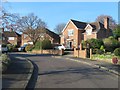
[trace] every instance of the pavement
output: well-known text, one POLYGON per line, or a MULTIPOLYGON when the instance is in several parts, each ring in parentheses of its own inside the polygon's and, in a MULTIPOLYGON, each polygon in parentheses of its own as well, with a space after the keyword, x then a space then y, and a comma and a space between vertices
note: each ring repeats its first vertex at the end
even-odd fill
POLYGON ((78 62, 89 65, 90 66, 99 67, 97 68, 102 69, 115 74, 120 76, 120 65, 115 65, 111 63, 106 62, 101 60, 96 60, 86 59, 73 57, 72 55, 67 55, 63 56, 57 56, 54 58, 64 58, 64 59, 78 62))
POLYGON ((7 71, 6 72, 2 74, 2 89, 10 89, 8 88, 12 89, 17 88, 25 89, 26 88, 29 81, 31 77, 33 69, 33 67, 30 61, 25 59, 26 58, 22 58, 17 56, 13 57, 11 53, 9 56, 10 56, 11 62, 9 66, 8 67, 7 71))

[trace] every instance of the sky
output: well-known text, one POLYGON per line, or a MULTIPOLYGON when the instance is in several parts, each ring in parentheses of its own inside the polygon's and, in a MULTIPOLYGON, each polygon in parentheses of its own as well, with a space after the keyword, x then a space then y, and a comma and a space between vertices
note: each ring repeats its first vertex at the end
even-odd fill
POLYGON ((115 21, 118 22, 118 3, 116 2, 7 2, 9 3, 4 3, 3 5, 7 10, 9 12, 14 13, 18 13, 22 16, 27 15, 30 13, 34 13, 36 15, 41 19, 47 23, 48 28, 52 31, 53 31, 57 24, 62 23, 67 23, 70 19, 74 19, 79 21, 88 22, 94 22, 96 20, 97 16, 102 15, 108 15, 112 16, 115 21))

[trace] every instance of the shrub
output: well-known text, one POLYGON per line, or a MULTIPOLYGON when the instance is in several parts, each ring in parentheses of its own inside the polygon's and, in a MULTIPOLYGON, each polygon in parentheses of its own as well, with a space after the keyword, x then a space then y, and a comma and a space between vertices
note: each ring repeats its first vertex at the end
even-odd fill
POLYGON ((46 39, 42 41, 42 49, 51 49, 52 47, 51 41, 48 39, 46 39))
POLYGON ((103 45, 100 47, 100 50, 104 53, 105 53, 105 49, 103 45))
POLYGON ((33 49, 33 45, 29 44, 25 47, 25 51, 31 51, 33 49))
POLYGON ((82 49, 88 48, 87 47, 87 41, 82 40, 82 49))
POLYGON ((2 63, 8 64, 10 61, 9 57, 5 54, 3 54, 1 55, 2 61, 2 63))
POLYGON ((109 38, 106 38, 103 40, 106 51, 113 52, 116 47, 117 49, 120 45, 120 44, 114 37, 110 36, 109 38))
POLYGON ((37 50, 41 50, 42 48, 42 41, 37 41, 35 44, 34 49, 37 50))
POLYGON ((89 44, 89 47, 93 49, 97 49, 95 48, 99 49, 101 46, 102 44, 103 46, 103 41, 102 40, 91 38, 93 39, 89 39, 85 41, 82 41, 83 48, 87 48, 87 44, 89 44))
POLYGON ((97 49, 93 49, 93 54, 103 54, 105 52, 103 50, 97 49))
POLYGON ((94 49, 97 48, 99 49, 101 46, 102 44, 103 46, 103 41, 98 39, 95 39, 91 38, 93 39, 89 39, 86 41, 90 44, 90 48, 94 49))
POLYGON ((93 39, 89 39, 85 41, 82 41, 82 47, 84 48, 88 48, 86 47, 91 48, 92 48, 93 52, 93 54, 102 54, 104 52, 102 50, 98 50, 102 47, 100 46, 103 46, 103 41, 102 40, 91 38, 93 39), (86 45, 89 44, 89 47, 86 45))
POLYGON ((52 47, 51 41, 48 39, 44 39, 46 40, 36 42, 34 49, 38 50, 45 49, 51 49, 52 47))
POLYGON ((8 56, 6 54, 2 54, 0 57, 1 57, 2 63, 2 72, 5 72, 6 71, 9 64, 10 64, 10 60, 8 56))
POLYGON ((120 48, 116 48, 114 51, 114 53, 116 56, 120 56, 120 48))
POLYGON ((7 44, 8 50, 10 51, 14 51, 17 45, 7 44))

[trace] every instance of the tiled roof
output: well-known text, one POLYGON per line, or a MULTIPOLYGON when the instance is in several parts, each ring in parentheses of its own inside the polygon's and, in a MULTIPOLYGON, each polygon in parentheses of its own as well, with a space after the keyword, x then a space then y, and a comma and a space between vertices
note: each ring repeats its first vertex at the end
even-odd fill
POLYGON ((77 25, 75 26, 80 29, 84 29, 86 27, 87 23, 78 21, 76 20, 71 19, 71 21, 75 24, 73 25, 77 25))
POLYGON ((5 37, 16 37, 21 35, 13 31, 4 31, 3 34, 5 37))
POLYGON ((101 28, 104 28, 104 25, 102 23, 98 22, 94 22, 90 23, 82 22, 74 20, 71 19, 71 20, 78 29, 83 29, 84 30, 88 23, 89 24, 93 27, 94 32, 95 31, 96 31, 101 28))
MULTIPOLYGON (((53 32, 46 28, 45 30, 45 34, 46 33, 51 36, 51 37, 55 39, 59 39, 60 38, 59 35, 53 32)), ((27 32, 22 32, 25 34, 27 32)))
POLYGON ((48 29, 46 29, 46 33, 52 37, 52 38, 59 39, 60 38, 59 35, 53 32, 48 29))

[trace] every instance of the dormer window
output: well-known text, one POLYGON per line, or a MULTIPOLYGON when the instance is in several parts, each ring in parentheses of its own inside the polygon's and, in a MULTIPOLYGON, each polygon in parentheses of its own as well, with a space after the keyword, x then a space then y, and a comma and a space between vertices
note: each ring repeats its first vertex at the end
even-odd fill
POLYGON ((86 31, 86 32, 87 35, 91 35, 92 33, 92 31, 93 27, 89 24, 88 24, 85 29, 86 31))
POLYGON ((87 35, 91 35, 92 33, 92 29, 87 29, 86 32, 87 35))

